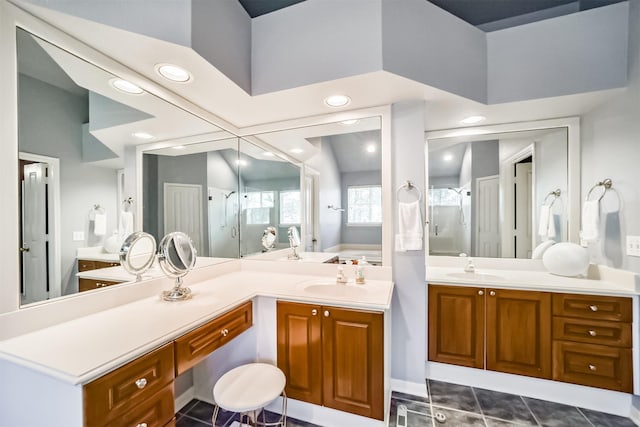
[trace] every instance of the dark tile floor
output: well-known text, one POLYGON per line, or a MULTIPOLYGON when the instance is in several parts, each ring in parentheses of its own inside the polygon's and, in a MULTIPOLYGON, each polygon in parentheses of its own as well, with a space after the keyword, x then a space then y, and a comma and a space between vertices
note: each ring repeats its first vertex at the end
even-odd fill
MULTIPOLYGON (((422 397, 396 392, 392 392, 389 427, 397 427, 397 412, 400 405, 407 406, 407 427, 459 427, 463 426, 494 427, 532 426, 553 427, 636 427, 634 423, 627 418, 541 400, 482 389, 431 380, 427 380, 427 397, 422 397), (436 420, 439 414, 445 415, 443 423, 436 420)), ((211 427, 213 406, 205 402, 193 400, 178 411, 176 427, 211 427)), ((238 419, 238 415, 221 410, 216 423, 217 427, 228 427, 238 419)), ((313 424, 287 417, 287 427, 320 427, 313 424)), ((275 421, 280 415, 266 411, 267 421, 275 421)))

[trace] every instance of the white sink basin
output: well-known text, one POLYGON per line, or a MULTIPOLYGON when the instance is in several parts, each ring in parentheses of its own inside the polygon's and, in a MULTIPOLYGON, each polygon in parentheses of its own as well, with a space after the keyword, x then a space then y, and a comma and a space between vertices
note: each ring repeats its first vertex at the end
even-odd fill
POLYGON ((317 283, 308 285, 303 288, 304 291, 313 294, 330 297, 345 297, 356 298, 365 296, 367 294, 367 290, 361 287, 354 285, 337 284, 334 282, 315 282, 317 283))
POLYGON ((468 280, 485 281, 483 280, 490 281, 500 281, 505 279, 500 276, 488 274, 478 273, 472 272, 474 273, 466 272, 456 272, 454 273, 447 273, 446 275, 453 278, 468 280))

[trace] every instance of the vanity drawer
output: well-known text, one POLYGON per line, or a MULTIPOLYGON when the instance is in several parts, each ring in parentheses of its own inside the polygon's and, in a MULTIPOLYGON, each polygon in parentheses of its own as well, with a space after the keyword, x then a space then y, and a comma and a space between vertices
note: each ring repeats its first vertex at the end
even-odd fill
POLYGON ((78 259, 78 271, 80 272, 92 270, 96 269, 96 266, 95 261, 78 259))
POLYGON ((173 384, 171 383, 166 386, 159 392, 122 416, 110 422, 109 425, 118 426, 130 426, 163 427, 173 419, 175 414, 173 384))
POLYGON ((95 289, 98 289, 121 283, 123 282, 113 281, 98 280, 94 279, 80 278, 79 281, 79 292, 82 292, 95 289))
POLYGON ((553 322, 553 339, 558 340, 573 341, 594 344, 600 344, 613 346, 630 348, 632 340, 631 329, 631 324, 627 323, 606 321, 593 321, 581 319, 560 317, 554 317, 553 322))
POLYGON ((572 317, 576 317, 595 320, 603 320, 627 322, 631 322, 632 318, 631 298, 618 297, 569 294, 553 294, 553 314, 557 316, 572 317))
POLYGON ((140 357, 132 362, 85 385, 83 390, 84 398, 84 408, 85 426, 99 426, 109 424, 115 419, 127 415, 128 411, 138 407, 148 399, 165 388, 169 384, 173 385, 174 371, 173 344, 169 343, 160 348, 140 357))
POLYGON ((175 340, 176 375, 180 375, 195 365, 208 356, 211 352, 225 344, 247 329, 252 326, 252 302, 250 301, 214 319, 208 323, 190 332, 175 340))
POLYGON ((555 341, 553 345, 553 379, 560 381, 630 393, 632 392, 632 364, 631 349, 619 348, 590 344, 555 341))

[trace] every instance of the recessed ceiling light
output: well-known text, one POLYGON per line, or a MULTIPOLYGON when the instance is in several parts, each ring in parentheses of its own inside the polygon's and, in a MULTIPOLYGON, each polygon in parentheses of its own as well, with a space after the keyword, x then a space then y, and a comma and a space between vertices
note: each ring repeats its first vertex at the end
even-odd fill
POLYGON ((263 156, 269 157, 273 157, 275 156, 274 153, 267 151, 266 150, 263 154, 263 156))
POLYGON ((162 76, 170 80, 175 82, 179 82, 183 83, 188 81, 192 78, 189 72, 183 68, 176 65, 170 64, 157 64, 156 67, 156 71, 162 76))
POLYGON ((236 160, 236 165, 242 166, 246 166, 248 164, 246 160, 238 159, 240 160, 236 160))
POLYGON ((131 135, 139 139, 145 140, 149 140, 154 138, 154 136, 146 132, 136 132, 131 135))
POLYGON ((295 153, 298 154, 304 152, 304 150, 299 148, 294 148, 290 150, 291 153, 295 153))
POLYGON ((366 150, 368 153, 372 153, 376 152, 376 146, 373 144, 369 144, 368 146, 367 144, 366 150))
POLYGON ((448 153, 444 155, 443 158, 444 161, 449 161, 453 160, 453 155, 448 153))
POLYGON ((471 116, 467 117, 460 122, 460 123, 465 124, 473 124, 481 122, 485 120, 487 118, 486 117, 478 115, 474 116, 471 116))
POLYGON ((120 91, 130 94, 141 94, 145 91, 138 86, 126 80, 118 78, 114 78, 108 81, 113 87, 120 91))
POLYGON ((324 101, 326 105, 333 107, 343 107, 349 104, 351 100, 349 96, 343 95, 334 95, 327 97, 324 101))
POLYGON ((185 149, 185 146, 183 145, 176 145, 178 146, 173 146, 172 149, 179 150, 185 149))
POLYGON ((351 120, 347 120, 341 121, 341 124, 346 125, 351 125, 355 124, 359 122, 359 120, 355 119, 349 119, 351 120))

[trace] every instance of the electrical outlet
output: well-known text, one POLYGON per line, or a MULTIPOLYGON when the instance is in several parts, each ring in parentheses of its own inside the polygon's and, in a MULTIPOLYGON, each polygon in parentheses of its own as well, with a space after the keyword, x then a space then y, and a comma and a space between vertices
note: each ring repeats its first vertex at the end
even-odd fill
POLYGON ((640 257, 640 236, 627 236, 626 239, 626 254, 630 256, 633 256, 640 257))
POLYGON ((73 234, 73 241, 82 241, 85 239, 83 231, 74 231, 73 234))

